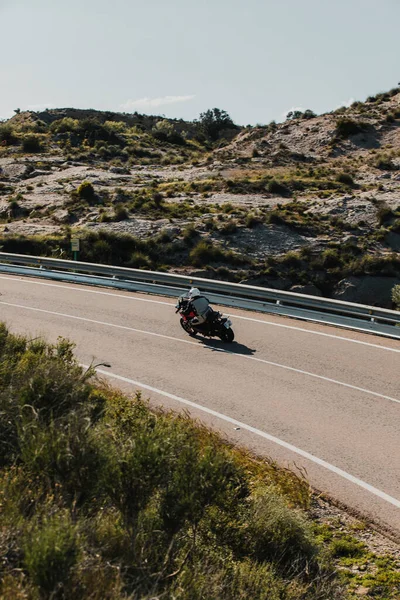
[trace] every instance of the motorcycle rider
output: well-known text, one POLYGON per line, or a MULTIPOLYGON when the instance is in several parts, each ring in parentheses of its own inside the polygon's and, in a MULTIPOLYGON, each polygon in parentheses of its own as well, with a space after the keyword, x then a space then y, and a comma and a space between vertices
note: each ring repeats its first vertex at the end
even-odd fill
POLYGON ((200 290, 192 287, 189 291, 185 299, 187 299, 188 303, 186 311, 190 311, 191 308, 197 316, 191 319, 191 325, 193 326, 200 325, 206 322, 213 312, 208 299, 205 296, 201 295, 200 290))

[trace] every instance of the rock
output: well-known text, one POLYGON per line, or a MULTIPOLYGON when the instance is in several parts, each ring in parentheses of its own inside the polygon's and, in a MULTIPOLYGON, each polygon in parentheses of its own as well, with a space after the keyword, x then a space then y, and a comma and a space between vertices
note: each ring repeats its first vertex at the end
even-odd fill
POLYGON ((354 594, 355 593, 358 596, 365 596, 369 594, 370 588, 368 588, 364 586, 358 586, 355 590, 354 594))
POLYGON ((2 176, 13 179, 19 179, 24 178, 28 176, 31 169, 31 165, 23 163, 22 164, 18 163, 11 163, 3 166, 2 171, 2 176))
POLYGON ((392 308, 392 304, 391 293, 394 286, 400 284, 400 278, 394 277, 370 276, 365 276, 361 277, 351 277, 342 280, 338 283, 334 292, 332 298, 345 301, 387 308, 392 308))
POLYGON ((49 172, 47 171, 37 169, 35 170, 34 170, 26 177, 33 178, 40 176, 48 176, 49 174, 49 172))
POLYGON ((389 179, 391 178, 391 174, 389 173, 385 173, 377 177, 377 180, 389 179))
POLYGON ((54 212, 52 216, 52 217, 55 222, 62 223, 69 223, 70 221, 70 214, 68 210, 64 209, 60 209, 55 211, 54 212))
POLYGON ((114 166, 109 169, 109 170, 111 173, 120 174, 129 174, 129 170, 123 167, 118 167, 114 166))
POLYGON ((308 285, 297 285, 293 286, 288 290, 291 292, 303 294, 313 296, 322 296, 321 292, 315 285, 311 284, 306 284, 308 285))

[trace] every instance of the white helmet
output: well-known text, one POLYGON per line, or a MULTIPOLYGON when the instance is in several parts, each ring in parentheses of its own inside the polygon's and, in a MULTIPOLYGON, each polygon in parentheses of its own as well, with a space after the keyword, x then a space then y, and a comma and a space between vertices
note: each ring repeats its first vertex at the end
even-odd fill
POLYGON ((188 297, 191 299, 201 295, 200 292, 198 288, 191 288, 188 294, 188 297))

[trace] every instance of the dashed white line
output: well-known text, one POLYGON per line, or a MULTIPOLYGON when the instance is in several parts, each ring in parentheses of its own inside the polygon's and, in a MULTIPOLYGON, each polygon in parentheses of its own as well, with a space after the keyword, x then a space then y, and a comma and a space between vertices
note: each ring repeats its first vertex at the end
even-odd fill
POLYGON ((392 397, 380 394, 376 392, 320 375, 292 367, 252 356, 233 352, 222 348, 218 348, 206 344, 202 345, 193 341, 180 339, 175 337, 130 327, 122 325, 105 322, 84 317, 51 311, 44 309, 0 301, 0 305, 4 305, 31 311, 38 312, 75 320, 92 323, 98 325, 116 328, 141 334, 170 340, 178 343, 182 343, 192 345, 198 348, 210 348, 218 352, 236 357, 254 361, 274 367, 279 368, 327 382, 370 395, 396 403, 400 404, 400 400, 392 397))
MULTIPOLYGON (((97 369, 97 372, 110 378, 116 379, 145 390, 152 392, 196 409, 225 421, 250 432, 267 440, 287 449, 351 482, 396 507, 400 509, 400 500, 393 497, 358 478, 316 456, 272 435, 209 408, 146 384, 135 380, 99 369, 97 369)), ((81 365, 85 368, 90 368, 86 365, 81 365)))

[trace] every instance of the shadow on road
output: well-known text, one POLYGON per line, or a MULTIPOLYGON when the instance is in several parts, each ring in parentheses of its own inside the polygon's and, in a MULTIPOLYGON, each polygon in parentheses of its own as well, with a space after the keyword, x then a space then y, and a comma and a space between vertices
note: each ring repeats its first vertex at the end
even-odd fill
POLYGON ((230 353, 247 355, 251 356, 255 354, 256 349, 252 349, 245 345, 240 343, 236 342, 229 343, 218 340, 211 340, 203 338, 198 337, 197 339, 206 347, 213 351, 221 351, 230 352, 230 353))

